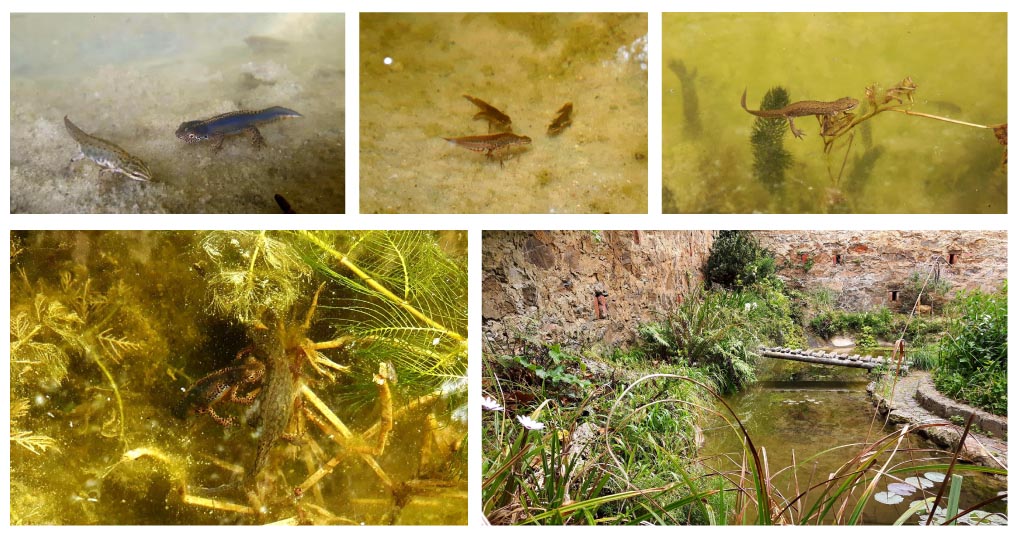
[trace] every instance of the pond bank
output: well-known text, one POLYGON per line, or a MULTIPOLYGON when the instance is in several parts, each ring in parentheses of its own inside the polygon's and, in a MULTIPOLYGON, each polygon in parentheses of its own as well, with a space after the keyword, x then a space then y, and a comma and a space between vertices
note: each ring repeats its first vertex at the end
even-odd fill
MULTIPOLYGON (((959 455, 983 466, 1007 468, 1007 419, 947 398, 935 389, 929 373, 924 371, 915 371, 899 380, 890 399, 878 391, 886 391, 877 387, 877 382, 871 383, 867 390, 876 406, 889 423, 898 424, 909 423, 913 425, 936 422, 947 422, 951 416, 960 416, 966 420, 970 414, 976 414, 973 425, 994 435, 973 433, 972 429, 959 455)), ((921 429, 917 432, 943 448, 953 450, 957 447, 963 428, 954 424, 948 426, 921 429)))

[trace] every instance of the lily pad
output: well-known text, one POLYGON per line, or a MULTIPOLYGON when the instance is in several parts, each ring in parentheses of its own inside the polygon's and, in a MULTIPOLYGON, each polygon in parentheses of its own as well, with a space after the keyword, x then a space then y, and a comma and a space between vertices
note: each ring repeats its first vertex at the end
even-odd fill
POLYGON ((936 483, 940 483, 944 481, 946 477, 946 475, 942 473, 938 472, 928 472, 924 474, 924 477, 936 483))
POLYGON ((917 491, 917 488, 912 485, 905 483, 896 482, 894 483, 890 483, 887 488, 889 492, 903 496, 907 496, 911 495, 917 491))
POLYGON ((976 525, 992 525, 996 526, 1001 525, 1007 525, 1007 517, 1000 513, 990 513, 985 511, 977 510, 969 513, 958 519, 959 524, 976 525))
POLYGON ((874 498, 877 502, 888 505, 892 505, 900 503, 905 499, 900 495, 889 492, 880 492, 875 494, 874 498))
POLYGON ((932 487, 934 483, 930 480, 926 478, 918 477, 909 477, 904 480, 904 482, 918 488, 922 489, 926 489, 932 487))

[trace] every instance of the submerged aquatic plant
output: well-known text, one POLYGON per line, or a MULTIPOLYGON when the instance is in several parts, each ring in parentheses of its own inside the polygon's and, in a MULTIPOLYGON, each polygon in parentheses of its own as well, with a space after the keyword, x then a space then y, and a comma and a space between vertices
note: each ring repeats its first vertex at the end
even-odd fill
POLYGON ((207 233, 200 245, 213 267, 207 282, 212 304, 221 313, 235 317, 242 322, 253 322, 265 311, 288 311, 301 295, 301 283, 311 272, 291 243, 265 231, 217 231, 207 233))
MULTIPOLYGON (((466 410, 466 350, 436 367, 435 350, 450 347, 432 333, 414 362, 415 350, 404 344, 403 360, 396 363, 364 351, 371 343, 345 328, 363 322, 360 314, 344 318, 337 305, 358 294, 315 271, 320 264, 355 274, 296 232, 197 232, 33 232, 13 240, 11 335, 12 381, 12 487, 21 497, 11 505, 15 523, 226 523, 268 521, 328 523, 465 520, 466 410), (268 396, 269 384, 251 376, 238 394, 233 391, 237 368, 226 361, 237 353, 246 364, 263 360, 284 397, 268 396), (235 412, 231 405, 254 402, 239 419, 178 421, 170 412, 182 399, 200 413, 219 402, 225 417, 235 412), (402 520, 401 507, 440 501, 448 508, 423 513, 414 506, 402 520), (415 375, 412 366, 451 374, 415 375), (352 390, 369 406, 350 404, 352 390), (391 507, 358 510, 374 501, 391 507), (243 431, 260 419, 261 431, 243 431), (197 302, 211 307, 180 307, 197 302)), ((466 263, 458 252, 444 277, 432 272, 430 288, 462 301, 448 304, 466 318, 466 263)), ((341 250, 355 233, 315 233, 330 248, 341 250)), ((372 261, 355 251, 348 260, 355 267, 372 267, 372 261)), ((443 255, 434 235, 417 231, 410 235, 426 241, 443 255)), ((408 261, 405 280, 413 288, 420 272, 408 261)), ((403 332, 385 333, 393 346, 408 338, 403 332)), ((465 340, 466 322, 448 329, 465 340)), ((362 270, 375 287, 386 279, 362 270)))
POLYGON ((430 390, 445 380, 463 377, 466 373, 467 347, 465 333, 467 324, 466 297, 466 266, 444 253, 434 237, 425 232, 368 231, 351 236, 345 251, 331 245, 328 233, 299 232, 299 236, 308 242, 312 253, 305 255, 315 269, 349 291, 349 297, 332 302, 327 307, 350 344, 347 350, 351 355, 368 363, 391 361, 401 372, 402 386, 430 390))
POLYGON ((869 107, 858 115, 848 113, 835 117, 818 116, 821 127, 821 136, 823 140, 825 153, 830 154, 834 144, 845 136, 849 137, 845 154, 837 174, 833 173, 830 160, 828 171, 833 183, 838 184, 843 174, 857 126, 884 112, 895 112, 915 117, 920 117, 974 128, 991 129, 999 143, 1006 147, 1002 160, 1003 167, 1007 164, 1007 124, 995 125, 983 125, 911 110, 914 103, 914 93, 920 88, 908 75, 901 82, 883 90, 876 84, 866 87, 865 94, 869 107))
MULTIPOLYGON (((781 192, 784 188, 785 182, 785 172, 792 164, 792 154, 783 147, 783 136, 786 130, 787 119, 783 118, 770 118, 758 117, 754 122, 751 138, 754 160, 753 169, 757 180, 773 193, 781 192)), ((760 110, 771 110, 780 109, 788 105, 790 100, 787 90, 779 85, 768 90, 761 102, 760 110)))
MULTIPOLYGON (((443 252, 433 234, 426 232, 214 232, 201 241, 220 274, 213 278, 213 304, 245 325, 255 356, 268 356, 262 387, 260 418, 263 430, 253 465, 246 467, 243 487, 260 489, 259 499, 273 506, 269 513, 288 508, 288 492, 278 485, 296 471, 270 455, 276 439, 305 430, 305 422, 322 431, 325 438, 338 446, 333 451, 319 447, 299 450, 308 474, 295 489, 299 504, 319 515, 309 521, 335 519, 324 499, 325 480, 339 464, 359 466, 393 494, 422 493, 460 485, 445 464, 463 447, 466 432, 465 411, 459 411, 466 394, 466 298, 466 265, 443 252), (392 474, 383 461, 397 418, 412 413, 424 416, 416 434, 424 434, 416 476, 440 475, 444 478, 418 485, 392 474), (294 309, 305 280, 317 273, 326 277, 314 293, 307 309, 294 309), (379 418, 359 433, 346 423, 350 420, 364 421, 366 412, 379 418), (301 372, 305 363, 317 374, 317 378, 301 372), (332 339, 322 340, 312 334, 332 332, 332 339), (402 407, 400 393, 415 397, 402 407), (340 365, 337 353, 350 365, 340 365), (378 410, 363 408, 371 402, 378 410)), ((258 504, 223 504, 220 498, 196 493, 187 495, 186 503, 250 515, 259 513, 258 504)))

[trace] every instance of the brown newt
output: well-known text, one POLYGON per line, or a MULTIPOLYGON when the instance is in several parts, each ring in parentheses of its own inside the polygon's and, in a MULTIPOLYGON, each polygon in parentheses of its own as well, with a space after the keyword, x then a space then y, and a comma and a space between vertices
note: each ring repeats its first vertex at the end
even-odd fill
POLYGON ((749 113, 756 116, 766 118, 783 118, 787 119, 793 135, 798 138, 803 138, 804 132, 795 128, 793 118, 809 116, 824 116, 833 117, 839 114, 855 109, 859 105, 859 100, 849 97, 844 97, 834 101, 801 101, 790 104, 780 109, 770 110, 749 110, 746 105, 746 88, 741 98, 741 106, 749 113))
POLYGON ((551 124, 548 126, 547 133, 550 136, 558 135, 560 133, 572 124, 572 115, 573 107, 572 102, 567 102, 557 111, 557 115, 551 124))
MULTIPOLYGON (((253 479, 266 464, 271 449, 279 438, 283 437, 292 415, 297 395, 297 373, 291 358, 288 354, 281 323, 276 330, 269 327, 256 328, 250 332, 256 348, 260 349, 267 356, 267 369, 260 399, 260 415, 258 420, 261 429, 254 462, 247 472, 246 479, 253 479)), ((274 315, 268 313, 270 323, 275 322, 274 315)))
POLYGON ((496 108, 484 101, 469 95, 465 94, 462 96, 480 108, 480 111, 474 117, 475 120, 480 119, 488 120, 490 132, 493 125, 500 129, 507 131, 512 131, 512 121, 510 117, 496 108))
MULTIPOLYGON (((173 409, 173 414, 179 418, 184 419, 189 409, 193 409, 196 414, 208 414, 215 421, 224 427, 231 427, 234 422, 234 417, 224 418, 215 411, 215 405, 225 400, 236 403, 249 404, 254 401, 259 391, 261 382, 265 372, 265 364, 249 354, 243 365, 224 368, 213 372, 195 382, 186 392, 183 398, 173 409), (246 392, 245 396, 240 394, 246 392)), ((241 357, 249 353, 245 350, 237 355, 241 357)))
MULTIPOLYGON (((526 136, 521 136, 511 133, 499 133, 497 134, 470 136, 455 138, 443 138, 447 141, 475 152, 484 152, 488 158, 493 158, 493 152, 511 148, 517 146, 530 145, 532 140, 526 136)), ((501 167, 503 161, 499 160, 501 167)))

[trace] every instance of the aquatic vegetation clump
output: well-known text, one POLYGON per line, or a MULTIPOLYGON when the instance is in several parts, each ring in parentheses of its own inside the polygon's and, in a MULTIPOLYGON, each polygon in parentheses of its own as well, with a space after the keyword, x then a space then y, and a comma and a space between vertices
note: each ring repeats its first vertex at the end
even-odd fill
POLYGON ((301 295, 301 282, 310 272, 297 250, 288 242, 267 231, 214 231, 208 233, 201 242, 201 247, 213 266, 207 279, 213 307, 224 314, 235 317, 242 322, 251 322, 259 319, 262 312, 269 311, 284 312, 289 310, 301 295))
MULTIPOLYGON (((771 193, 778 193, 783 190, 785 183, 785 172, 792 164, 792 154, 784 148, 783 141, 787 120, 783 118, 768 118, 758 117, 754 123, 751 138, 754 160, 753 169, 756 177, 771 193)), ((765 110, 781 109, 788 105, 790 101, 788 93, 784 87, 776 86, 767 91, 761 102, 760 109, 765 110)))
POLYGON ((467 325, 466 299, 467 293, 465 260, 445 254, 433 236, 425 232, 407 231, 369 231, 351 235, 344 252, 333 247, 327 233, 301 232, 312 249, 312 254, 306 256, 317 270, 348 290, 349 297, 332 302, 325 307, 338 316, 333 321, 344 327, 341 335, 351 341, 348 352, 360 362, 376 364, 380 361, 391 361, 401 373, 401 386, 417 391, 431 391, 446 380, 460 378, 466 374, 467 348, 465 334, 467 325))

